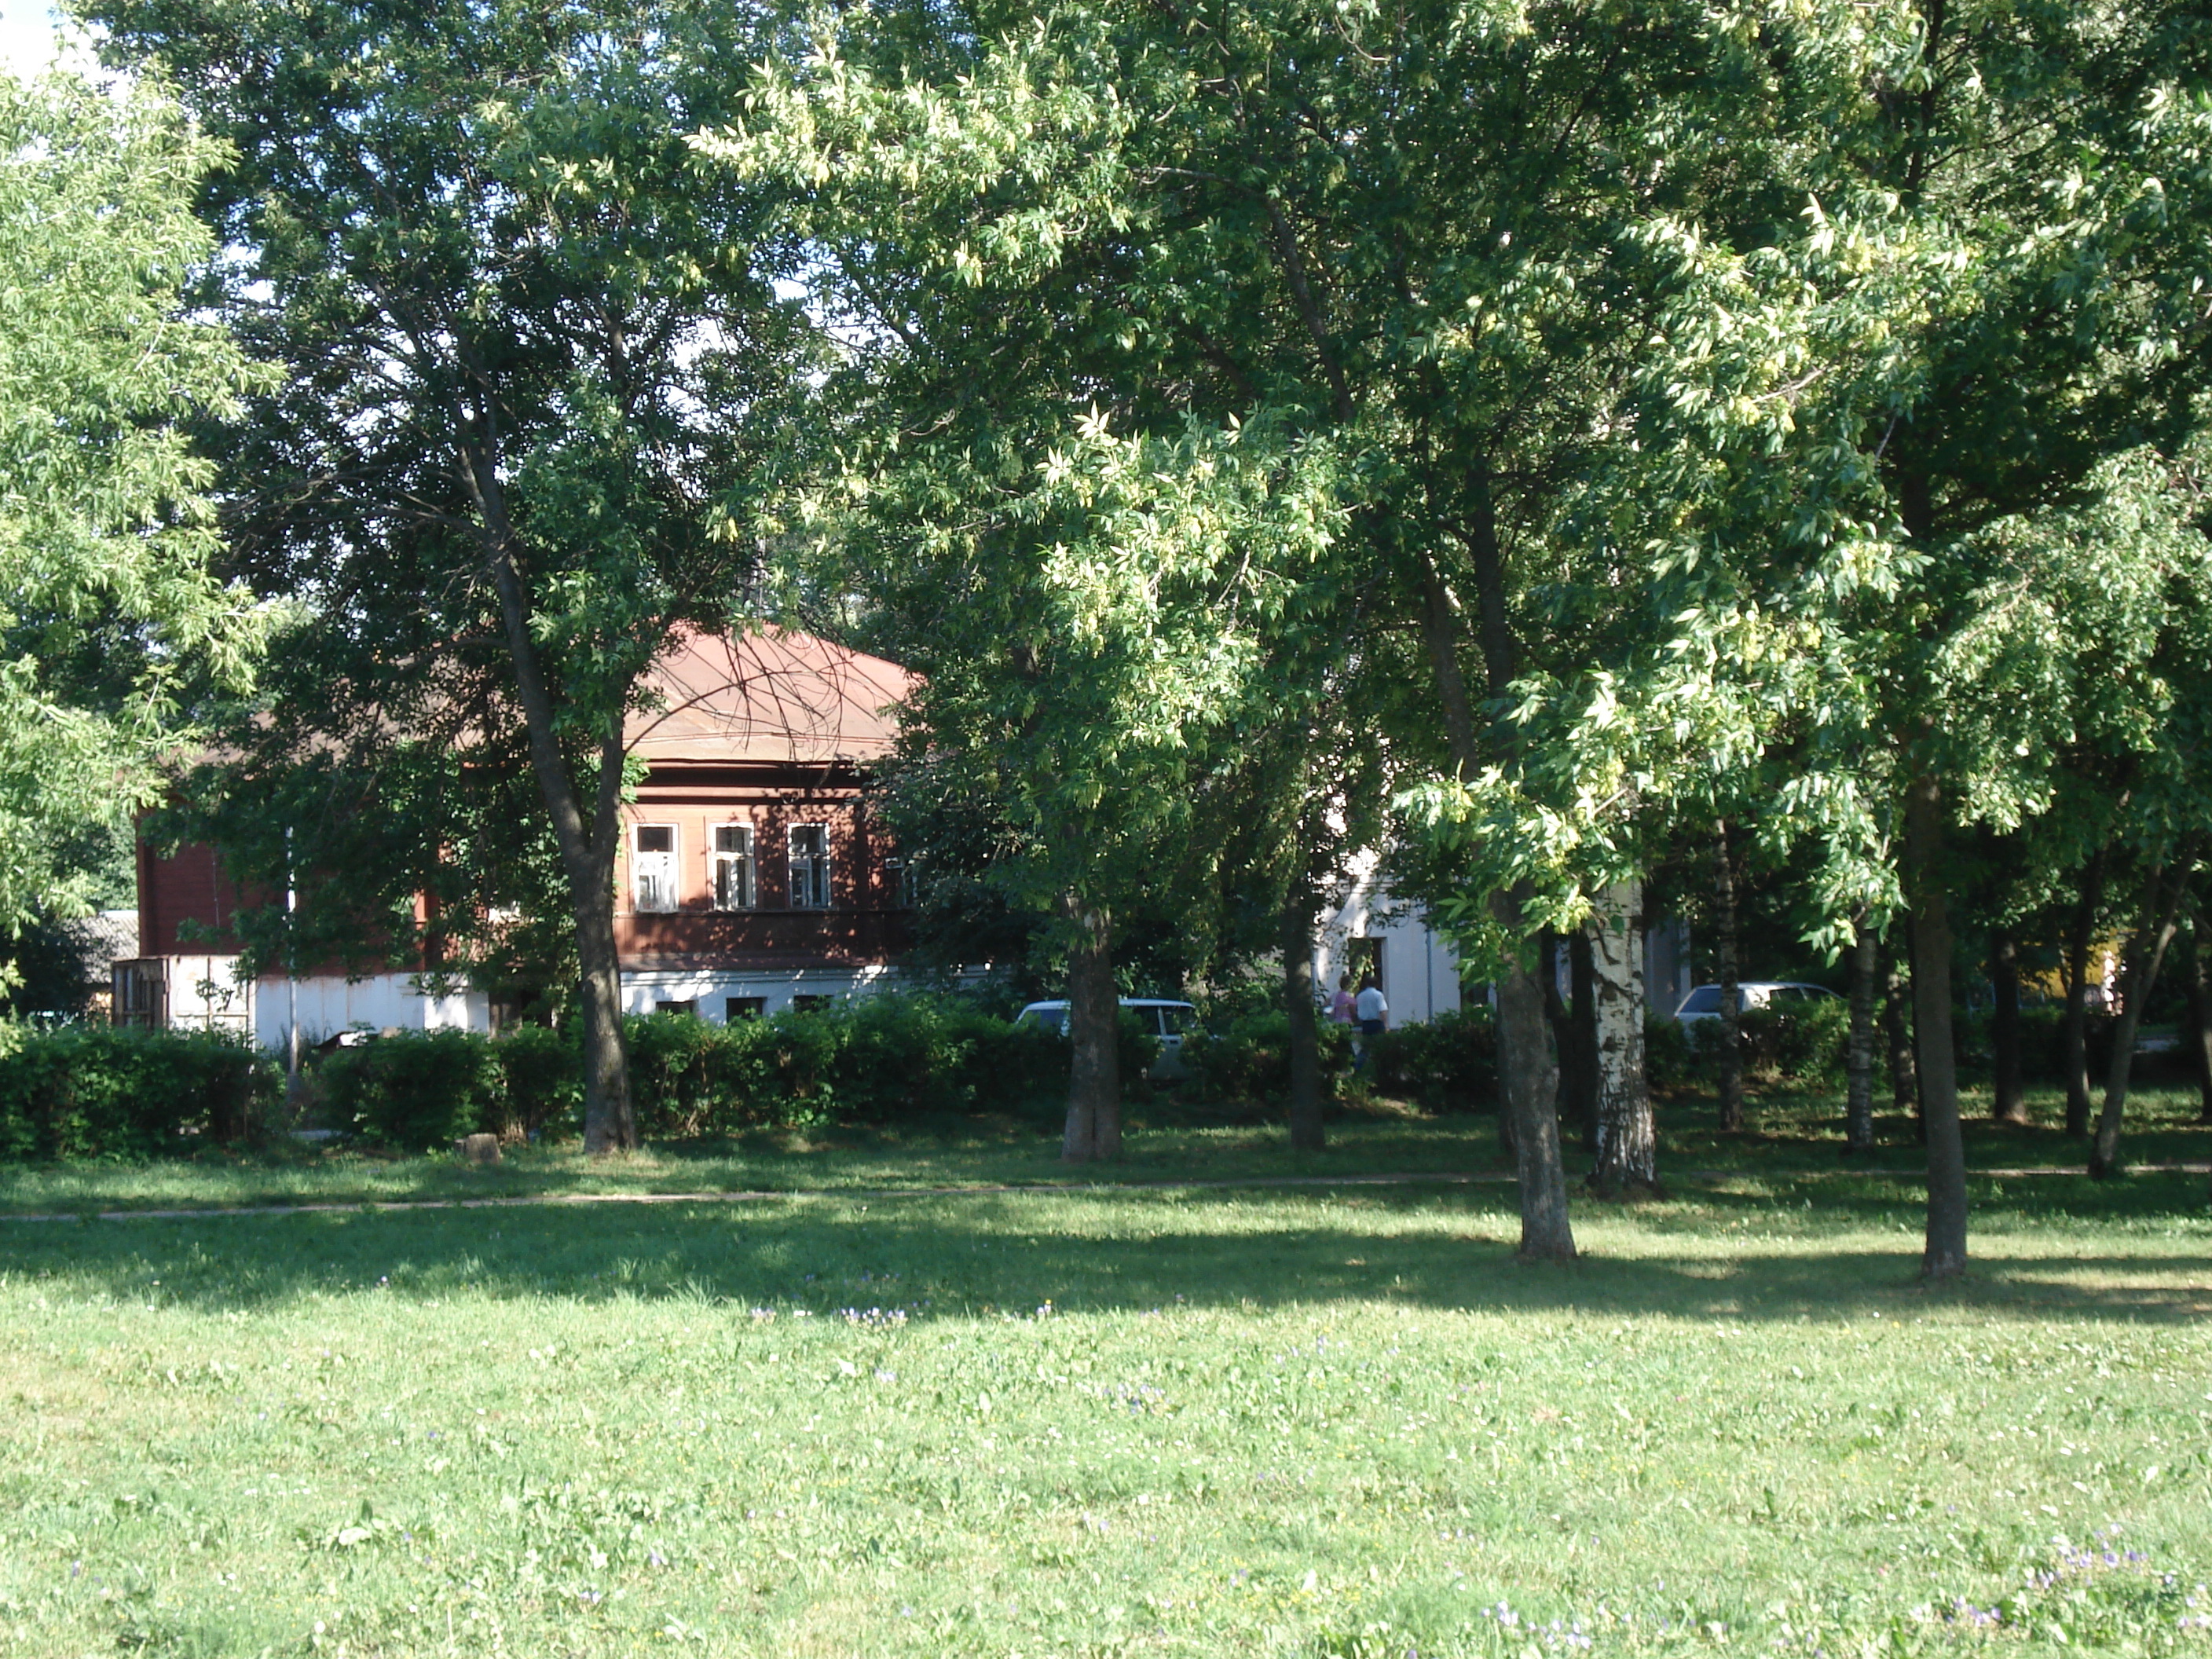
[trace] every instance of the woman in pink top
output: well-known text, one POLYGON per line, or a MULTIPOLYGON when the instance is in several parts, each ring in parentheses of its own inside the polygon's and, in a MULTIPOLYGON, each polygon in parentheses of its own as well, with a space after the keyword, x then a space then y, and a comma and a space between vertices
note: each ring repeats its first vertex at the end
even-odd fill
POLYGON ((1355 1001, 1350 974, 1340 975, 1338 988, 1330 1005, 1328 1016, 1330 1023, 1348 1025, 1353 1024, 1355 1001))

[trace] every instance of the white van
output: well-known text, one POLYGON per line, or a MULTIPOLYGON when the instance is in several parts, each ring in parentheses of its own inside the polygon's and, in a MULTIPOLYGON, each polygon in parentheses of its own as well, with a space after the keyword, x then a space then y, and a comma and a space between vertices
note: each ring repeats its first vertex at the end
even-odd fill
MULTIPOLYGON (((1837 994, 1826 987, 1806 982, 1742 981, 1738 986, 1740 1008, 1745 1011, 1769 1008, 1779 1011, 1837 998, 1837 994)), ((1723 989, 1717 983, 1698 986, 1686 994, 1675 1012, 1674 1018, 1686 1024, 1720 1018, 1723 989)))
MULTIPOLYGON (((1161 1081, 1179 1080, 1187 1075, 1179 1054, 1185 1035, 1195 1026, 1195 1007, 1190 1003, 1169 1000, 1120 998, 1120 1007, 1134 1013, 1146 1033, 1160 1040, 1160 1052, 1152 1068, 1152 1076, 1161 1081)), ((1059 1034, 1066 1034, 1070 1004, 1066 999, 1030 1003, 1016 1016, 1017 1025, 1033 1024, 1059 1034)))

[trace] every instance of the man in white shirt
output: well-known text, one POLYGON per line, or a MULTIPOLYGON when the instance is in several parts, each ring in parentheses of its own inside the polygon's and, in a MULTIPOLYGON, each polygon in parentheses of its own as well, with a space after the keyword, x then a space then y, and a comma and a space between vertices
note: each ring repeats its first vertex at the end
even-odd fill
POLYGON ((1358 1029, 1362 1039, 1353 1070, 1363 1069, 1370 1052, 1365 1040, 1380 1035, 1387 1030, 1388 1005, 1374 978, 1370 976, 1363 979, 1360 990, 1354 1000, 1354 1010, 1358 1029))
POLYGON ((1388 1004, 1372 976, 1363 981, 1361 988, 1354 1000, 1355 1016, 1364 1035, 1377 1035, 1387 1028, 1388 1004))

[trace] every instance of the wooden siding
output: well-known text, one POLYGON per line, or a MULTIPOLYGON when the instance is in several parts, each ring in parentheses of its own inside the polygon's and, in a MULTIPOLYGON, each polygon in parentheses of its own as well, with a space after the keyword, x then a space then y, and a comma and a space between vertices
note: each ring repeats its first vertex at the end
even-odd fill
POLYGON ((233 927, 241 904, 240 890, 223 869, 212 846, 188 843, 165 857, 143 840, 137 847, 139 939, 137 955, 146 957, 182 955, 234 955, 240 947, 233 927))
POLYGON ((763 969, 812 965, 862 966, 888 963, 907 947, 908 916, 899 906, 896 872, 885 866, 893 849, 864 805, 858 781, 848 774, 796 768, 654 767, 626 812, 625 845, 617 870, 617 933, 624 965, 713 965, 763 969), (638 824, 672 824, 677 830, 677 908, 674 911, 638 912, 631 870, 632 830, 638 824), (718 911, 713 903, 714 828, 739 822, 753 828, 756 903, 749 909, 718 911), (828 828, 831 864, 831 904, 827 910, 791 907, 788 830, 809 823, 828 828))

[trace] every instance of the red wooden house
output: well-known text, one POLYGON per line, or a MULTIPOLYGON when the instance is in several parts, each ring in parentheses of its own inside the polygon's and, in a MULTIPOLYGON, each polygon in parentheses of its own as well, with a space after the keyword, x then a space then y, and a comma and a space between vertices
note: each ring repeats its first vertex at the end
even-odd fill
MULTIPOLYGON (((870 814, 863 794, 868 769, 890 753, 896 734, 892 707, 908 693, 910 677, 895 665, 800 634, 775 633, 738 639, 694 635, 678 640, 650 676, 651 707, 630 718, 629 744, 647 769, 634 802, 626 806, 616 921, 626 1003, 634 1012, 679 1008, 717 1022, 860 992, 884 979, 905 945, 909 905, 903 865, 870 814)), ((240 902, 213 847, 191 846, 164 859, 142 846, 138 865, 141 957, 114 964, 117 1017, 151 1024, 232 1025, 281 1047, 295 1009, 302 1039, 311 1042, 349 1028, 489 1028, 490 1010, 481 994, 428 995, 412 975, 396 971, 350 980, 334 973, 238 983, 236 944, 224 925, 240 902)))

